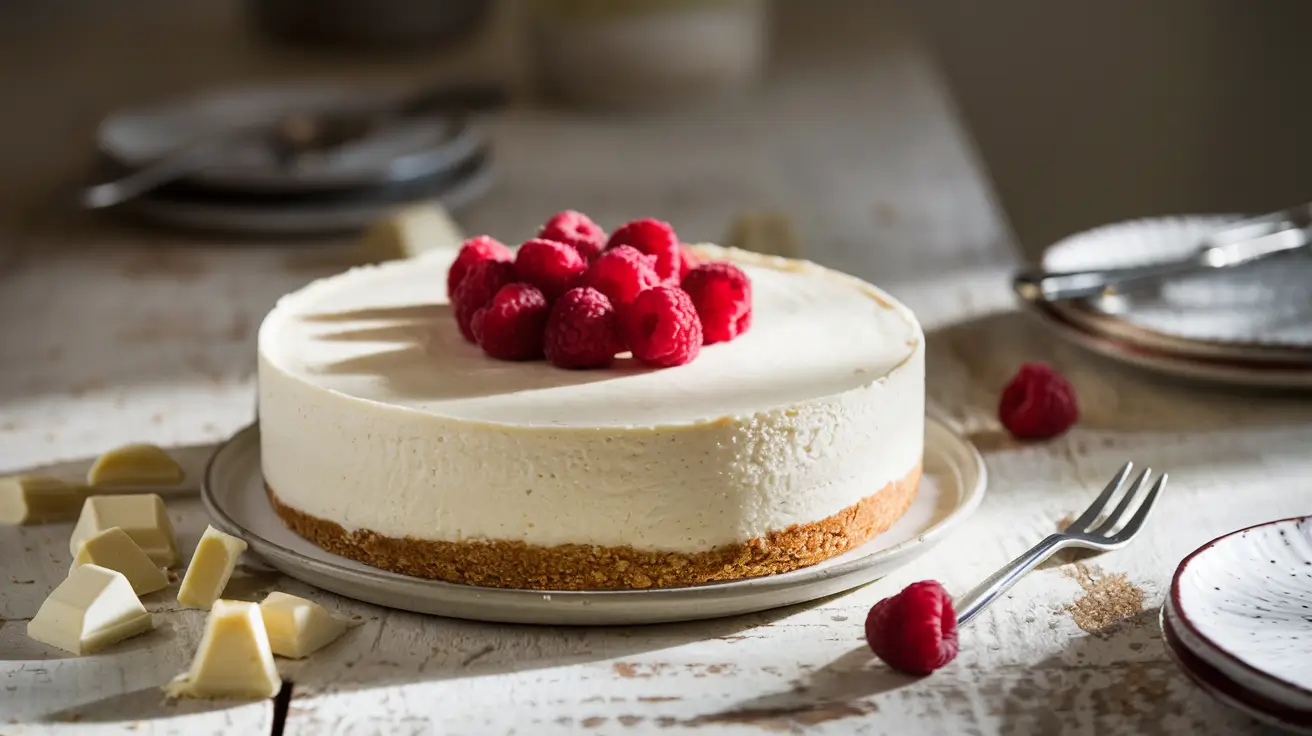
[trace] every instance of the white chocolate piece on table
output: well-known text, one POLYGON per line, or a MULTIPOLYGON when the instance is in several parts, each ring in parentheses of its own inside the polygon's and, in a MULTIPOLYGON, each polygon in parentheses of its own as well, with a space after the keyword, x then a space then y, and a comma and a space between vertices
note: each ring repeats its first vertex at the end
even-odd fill
POLYGON ((178 485, 185 480, 185 473, 179 464, 162 449, 151 444, 131 444, 107 452, 99 456, 88 472, 87 482, 92 486, 101 487, 149 486, 153 485, 166 486, 178 485))
POLYGON ((275 655, 297 659, 305 657, 335 640, 345 632, 348 623, 332 616, 321 605, 305 599, 280 592, 271 592, 260 604, 262 614, 272 649, 275 655))
POLYGON ((111 527, 81 542, 73 563, 74 568, 92 564, 122 573, 128 580, 135 594, 140 596, 168 587, 168 576, 146 554, 127 533, 118 527, 111 527))
POLYGON ((220 600, 215 602, 206 622, 199 648, 190 668, 164 687, 170 697, 226 699, 260 699, 272 697, 278 693, 281 685, 259 606, 251 602, 220 600))
POLYGON ((28 475, 0 478, 0 524, 38 524, 72 520, 76 518, 89 491, 83 486, 71 484, 55 477, 28 475))
POLYGON ((243 540, 208 526, 197 545, 181 584, 178 597, 179 603, 186 607, 208 610, 221 595, 233 572, 240 554, 247 549, 247 543, 243 540))
POLYGON ((87 564, 73 569, 67 578, 49 595, 27 627, 28 636, 37 641, 79 655, 95 652, 124 639, 149 631, 153 625, 151 617, 142 605, 128 580, 122 573, 92 564, 87 564))
POLYGON ((362 245, 366 255, 371 260, 393 260, 413 257, 422 253, 443 248, 455 249, 460 247, 465 238, 461 229, 442 206, 431 204, 424 204, 407 207, 393 213, 373 226, 365 233, 362 245))
POLYGON ((70 540, 70 553, 76 556, 81 542, 111 527, 121 527, 158 566, 171 567, 178 563, 179 556, 171 523, 161 497, 156 494, 127 494, 123 495, 95 495, 86 499, 70 540))

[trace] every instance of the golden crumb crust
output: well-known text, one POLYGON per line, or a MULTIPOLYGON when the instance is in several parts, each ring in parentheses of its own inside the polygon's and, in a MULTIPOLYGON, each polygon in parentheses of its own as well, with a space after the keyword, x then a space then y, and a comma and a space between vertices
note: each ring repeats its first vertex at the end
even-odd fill
POLYGON ((812 565, 855 548, 888 529, 906 513, 916 495, 922 472, 919 464, 911 472, 855 504, 821 520, 767 533, 764 537, 690 554, 646 551, 628 547, 568 544, 545 547, 514 541, 485 540, 456 542, 387 537, 365 529, 349 532, 336 522, 314 517, 284 504, 271 486, 266 489, 277 514, 290 529, 328 551, 385 570, 413 576, 484 587, 548 590, 603 590, 669 588, 777 574, 812 565))

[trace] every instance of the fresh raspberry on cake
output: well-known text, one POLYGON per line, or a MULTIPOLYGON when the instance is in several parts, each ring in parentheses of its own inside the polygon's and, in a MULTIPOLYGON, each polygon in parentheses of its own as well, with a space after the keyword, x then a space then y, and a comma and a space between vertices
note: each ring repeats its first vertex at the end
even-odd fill
POLYGON ((547 299, 540 290, 528 283, 511 283, 499 289, 489 304, 476 311, 471 321, 472 330, 478 343, 489 356, 504 360, 519 361, 540 358, 543 353, 543 336, 550 309, 547 299))
POLYGON ((750 327, 752 312, 751 282, 744 272, 736 266, 727 262, 713 262, 697 266, 682 280, 682 287, 688 294, 695 306, 701 322, 705 344, 729 341, 746 331, 750 327))
POLYGON ((583 213, 571 210, 566 210, 555 215, 544 224, 538 234, 538 238, 559 242, 573 247, 581 256, 590 261, 596 258, 606 247, 607 237, 606 232, 583 213))
POLYGON ((646 364, 661 367, 679 366, 691 362, 698 355, 703 339, 701 325, 695 307, 686 292, 677 287, 660 285, 641 292, 624 313, 624 337, 634 357, 646 364))
POLYGON ((1016 439, 1045 439, 1055 437, 1065 432, 1078 420, 1079 410, 1074 388, 1063 376, 1050 366, 1042 363, 1029 363, 1023 365, 1002 393, 999 406, 999 420, 1016 439))
POLYGON ((617 312, 609 299, 601 292, 593 288, 581 287, 566 292, 553 306, 545 328, 544 347, 547 360, 557 367, 572 369, 600 368, 609 365, 616 354, 624 349, 617 312))
POLYGON ((502 287, 515 281, 515 269, 513 264, 507 261, 485 260, 474 263, 462 279, 451 300, 454 315, 461 332, 465 339, 471 342, 477 342, 472 327, 472 320, 476 311, 489 303, 502 287))
POLYGON ((686 246, 681 246, 680 251, 679 271, 677 277, 680 284, 690 271, 700 265, 700 259, 686 246))
POLYGON ((587 261, 572 247, 552 240, 535 239, 525 242, 520 248, 515 259, 515 270, 519 280, 537 286, 548 299, 553 300, 572 287, 587 268, 587 261))
POLYGON ((678 276, 681 257, 681 244, 673 228, 668 223, 653 219, 642 219, 627 223, 613 232, 607 243, 607 250, 626 245, 630 246, 645 254, 655 256, 655 271, 662 281, 671 280, 678 276))
POLYGON ((620 246, 603 252, 589 267, 582 280, 583 284, 601 292, 616 306, 627 306, 643 291, 659 284, 661 280, 655 270, 655 257, 644 254, 631 246, 620 246))
POLYGON ((476 263, 487 260, 509 262, 513 260, 513 254, 504 244, 486 234, 465 240, 447 274, 447 294, 449 299, 453 297, 460 283, 471 267, 476 263))
POLYGON ((924 581, 914 583, 895 596, 881 600, 870 609, 865 624, 867 643, 875 655, 893 668, 914 675, 927 675, 951 662, 958 653, 958 636, 955 613, 950 596, 937 581, 924 581))

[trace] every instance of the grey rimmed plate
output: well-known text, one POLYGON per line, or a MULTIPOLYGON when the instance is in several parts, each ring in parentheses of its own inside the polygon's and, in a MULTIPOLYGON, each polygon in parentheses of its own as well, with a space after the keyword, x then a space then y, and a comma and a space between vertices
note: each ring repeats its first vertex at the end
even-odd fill
POLYGON ((924 474, 919 493, 909 512, 893 528, 859 548, 813 566, 774 576, 672 589, 621 591, 547 591, 478 587, 407 576, 380 570, 326 551, 288 530, 276 515, 265 493, 261 470, 258 426, 247 427, 217 449, 207 469, 201 489, 202 500, 218 528, 247 540, 251 550, 285 574, 340 595, 388 607, 458 618, 501 622, 560 625, 625 625, 694 620, 742 614, 810 601, 866 584, 922 555, 974 512, 985 494, 986 468, 975 446, 932 417, 926 423, 924 474))

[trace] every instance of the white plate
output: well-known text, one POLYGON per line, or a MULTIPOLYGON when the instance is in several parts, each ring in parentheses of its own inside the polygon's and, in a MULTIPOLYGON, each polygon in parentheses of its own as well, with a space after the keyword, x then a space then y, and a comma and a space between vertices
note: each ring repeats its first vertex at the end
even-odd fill
MULTIPOLYGON (((223 160, 191 176, 187 180, 212 188, 248 192, 299 192, 370 187, 439 174, 474 155, 483 142, 475 130, 461 122, 432 117, 392 125, 333 157, 308 158, 292 170, 280 165, 268 145, 254 141, 236 148, 223 160)), ((382 96, 378 89, 329 84, 288 84, 221 90, 148 108, 119 111, 104 119, 97 132, 98 147, 108 158, 129 169, 139 168, 186 144, 243 125, 276 120, 288 114, 308 110, 369 104, 382 96)))
POLYGON ((1176 570, 1163 614, 1180 646, 1243 689, 1275 704, 1302 713, 1312 726, 1312 657, 1307 656, 1312 640, 1312 516, 1265 523, 1228 534, 1208 543, 1185 559, 1176 570))
POLYGON ((145 196, 124 204, 122 208, 125 212, 167 227, 232 234, 307 236, 328 235, 365 229, 400 206, 431 200, 451 212, 459 211, 488 192, 495 180, 494 168, 484 159, 472 159, 468 171, 461 171, 458 179, 437 181, 430 187, 406 188, 406 196, 388 196, 385 189, 379 196, 361 196, 357 198, 302 199, 285 203, 215 199, 201 200, 197 199, 179 200, 145 196))
POLYGON ((1222 703, 1239 711, 1261 722, 1288 732, 1312 735, 1312 715, 1287 708, 1245 688, 1196 656, 1184 645, 1176 625, 1168 614, 1168 608, 1164 606, 1159 616, 1159 620, 1166 651, 1170 657, 1192 682, 1222 703))
POLYGON ((742 614, 814 600, 869 583, 921 555, 972 514, 982 500, 986 485, 986 468, 976 448, 932 417, 926 424, 924 474, 919 493, 909 512, 891 529, 860 548, 810 567, 768 577, 682 588, 633 591, 542 591, 477 587, 418 578, 383 571, 325 551, 284 527, 268 501, 260 469, 258 426, 244 429, 217 450, 203 480, 201 496, 216 526, 247 541, 252 551, 286 574, 335 593, 384 606, 451 617, 500 622, 563 625, 623 625, 693 620, 742 614))
POLYGON ((1029 307, 1043 322, 1059 336, 1081 347, 1114 360, 1166 376, 1222 385, 1274 389, 1312 389, 1312 370, 1302 369, 1279 362, 1263 363, 1233 360, 1219 357, 1206 358, 1188 355, 1181 355, 1142 345, 1101 333, 1073 321, 1064 313, 1055 309, 1050 305, 1030 303, 1029 307))
MULTIPOLYGON (((1055 306, 1067 318, 1097 331, 1146 347, 1190 356, 1301 363, 1305 368, 1312 363, 1312 294, 1305 286, 1312 277, 1312 258, 1295 253, 1242 268, 1170 279, 1147 291, 1137 290, 1124 297, 1063 303, 1055 306)), ((1074 271, 1126 267, 1186 257, 1196 251, 1204 237, 1238 218, 1234 216, 1199 216, 1137 220, 1105 226, 1066 238, 1046 250, 1041 263, 1046 271, 1074 271)))

